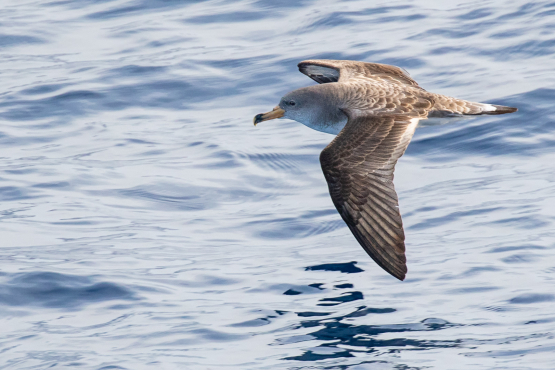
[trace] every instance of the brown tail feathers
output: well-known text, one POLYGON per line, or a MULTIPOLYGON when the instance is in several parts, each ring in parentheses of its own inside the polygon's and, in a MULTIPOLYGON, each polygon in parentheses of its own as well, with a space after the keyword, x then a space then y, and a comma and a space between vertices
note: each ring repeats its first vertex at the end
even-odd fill
POLYGON ((492 104, 493 107, 495 107, 495 110, 493 111, 483 112, 480 114, 486 114, 493 115, 511 113, 515 112, 519 109, 512 107, 498 105, 494 105, 492 104))
POLYGON ((510 113, 517 111, 517 108, 490 104, 473 102, 437 94, 430 94, 434 101, 434 107, 428 116, 432 117, 436 117, 456 115, 494 115, 510 113))

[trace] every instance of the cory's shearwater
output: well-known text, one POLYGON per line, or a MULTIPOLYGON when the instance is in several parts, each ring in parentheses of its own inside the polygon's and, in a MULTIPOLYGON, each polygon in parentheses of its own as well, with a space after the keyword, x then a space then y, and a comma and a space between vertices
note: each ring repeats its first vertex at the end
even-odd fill
POLYGON ((351 61, 325 60, 307 60, 298 64, 299 70, 320 84, 301 88, 286 94, 272 111, 254 116, 254 124, 264 121, 282 117, 297 121, 313 129, 337 135, 320 154, 320 161, 333 203, 359 243, 375 262, 394 277, 403 281, 407 273, 403 226, 393 182, 395 164, 405 151, 420 120, 431 118, 473 115, 494 115, 515 112, 516 108, 490 104, 476 103, 428 92, 422 88, 401 68, 389 65, 351 61))

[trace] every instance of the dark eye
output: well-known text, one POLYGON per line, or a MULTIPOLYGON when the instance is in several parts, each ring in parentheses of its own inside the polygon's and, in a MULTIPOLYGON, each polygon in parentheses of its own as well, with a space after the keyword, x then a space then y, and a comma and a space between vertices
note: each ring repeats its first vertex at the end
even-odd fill
POLYGON ((289 100, 288 105, 293 106, 297 105, 296 104, 294 101, 290 101, 289 100))

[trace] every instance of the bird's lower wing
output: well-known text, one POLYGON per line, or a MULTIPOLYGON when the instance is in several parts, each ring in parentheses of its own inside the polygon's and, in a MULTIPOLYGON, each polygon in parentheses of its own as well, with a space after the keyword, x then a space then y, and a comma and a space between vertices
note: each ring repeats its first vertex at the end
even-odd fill
POLYGON ((419 119, 406 115, 390 115, 388 116, 367 116, 351 119, 340 133, 321 153, 320 160, 323 172, 328 183, 330 195, 335 206, 357 240, 374 261, 390 274, 401 280, 405 278, 407 270, 406 263, 403 226, 398 204, 398 198, 393 185, 393 175, 395 164, 405 151, 413 135, 419 119))

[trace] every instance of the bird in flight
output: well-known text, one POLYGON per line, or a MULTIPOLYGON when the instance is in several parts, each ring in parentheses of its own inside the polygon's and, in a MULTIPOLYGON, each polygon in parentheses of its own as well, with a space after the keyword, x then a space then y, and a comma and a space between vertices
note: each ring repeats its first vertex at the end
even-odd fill
POLYGON ((299 70, 320 84, 298 89, 286 94, 272 111, 255 115, 254 124, 277 118, 289 118, 316 130, 337 135, 320 154, 320 162, 334 205, 356 239, 372 259, 387 272, 402 281, 407 274, 403 225, 393 181, 395 164, 404 153, 420 120, 435 118, 475 115, 494 115, 516 112, 516 108, 467 101, 429 92, 420 87, 403 69, 390 65, 353 61, 331 60, 307 60, 298 64, 299 70))

